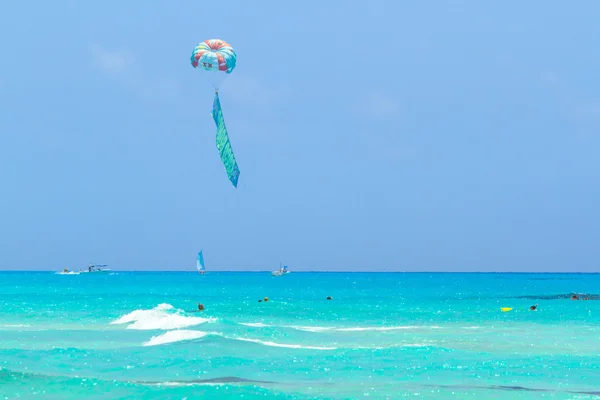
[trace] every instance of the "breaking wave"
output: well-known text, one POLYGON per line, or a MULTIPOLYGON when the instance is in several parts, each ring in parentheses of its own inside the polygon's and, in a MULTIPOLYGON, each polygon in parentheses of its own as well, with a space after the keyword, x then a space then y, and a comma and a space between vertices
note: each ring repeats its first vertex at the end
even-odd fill
POLYGON ((129 324, 126 329, 143 330, 167 330, 185 328, 211 322, 215 322, 216 318, 209 318, 195 317, 183 315, 183 311, 174 308, 172 305, 163 303, 152 309, 139 309, 122 316, 110 324, 129 324))
MULTIPOLYGON (((308 332, 349 332, 372 331, 384 331, 407 330, 432 329, 442 329, 438 326, 417 326, 413 325, 395 326, 382 326, 360 327, 334 327, 312 326, 282 325, 281 328, 288 328, 308 332)), ((278 326, 261 323, 240 323, 241 325, 258 328, 277 327, 278 326)))
POLYGON ((235 338, 235 340, 250 342, 259 344, 272 347, 276 347, 291 348, 300 349, 323 350, 336 350, 338 347, 314 346, 310 346, 295 344, 285 344, 277 343, 269 341, 264 341, 256 339, 246 338, 235 338))
POLYGON ((242 325, 250 327, 254 327, 261 328, 266 327, 270 327, 273 325, 269 325, 261 323, 240 323, 240 325, 242 325))
POLYGON ((154 336, 148 341, 143 344, 143 346, 153 346, 166 344, 189 340, 193 340, 202 338, 210 334, 206 332, 191 330, 172 330, 167 332, 160 335, 154 336))

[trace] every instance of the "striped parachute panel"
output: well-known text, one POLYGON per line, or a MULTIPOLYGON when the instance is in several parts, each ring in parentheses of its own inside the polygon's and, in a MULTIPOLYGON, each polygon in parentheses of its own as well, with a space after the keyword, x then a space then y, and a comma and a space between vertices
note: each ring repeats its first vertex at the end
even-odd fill
POLYGON ((236 65, 237 57, 234 49, 226 42, 220 39, 210 39, 199 43, 197 45, 194 49, 190 60, 193 67, 204 69, 205 71, 222 72, 229 74, 233 71, 236 65))

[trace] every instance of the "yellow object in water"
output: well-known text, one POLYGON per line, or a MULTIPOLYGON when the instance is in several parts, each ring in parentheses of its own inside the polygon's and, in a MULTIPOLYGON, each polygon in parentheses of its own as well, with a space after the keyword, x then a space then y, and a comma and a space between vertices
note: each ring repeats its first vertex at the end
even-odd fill
POLYGON ((507 312, 512 310, 512 308, 508 307, 502 307, 501 310, 503 312, 507 312))

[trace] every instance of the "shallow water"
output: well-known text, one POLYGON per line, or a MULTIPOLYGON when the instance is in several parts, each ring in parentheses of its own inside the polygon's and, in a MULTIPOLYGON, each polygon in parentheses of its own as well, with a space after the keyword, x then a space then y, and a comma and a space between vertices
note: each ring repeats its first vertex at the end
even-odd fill
POLYGON ((141 273, 125 272, 106 275, 61 275, 45 272, 0 272, 0 394, 7 398, 77 398, 108 399, 132 397, 192 399, 204 395, 216 398, 262 397, 287 399, 316 398, 465 398, 572 399, 599 398, 600 392, 600 301, 568 300, 574 291, 595 300, 600 292, 600 275, 590 274, 293 273, 275 278, 268 273, 141 273), (207 307, 204 312, 196 312, 198 301, 207 307), (538 312, 528 311, 531 304, 539 304, 538 312), (511 312, 501 312, 499 307, 513 307, 511 312), (266 296, 270 301, 257 302, 266 296))

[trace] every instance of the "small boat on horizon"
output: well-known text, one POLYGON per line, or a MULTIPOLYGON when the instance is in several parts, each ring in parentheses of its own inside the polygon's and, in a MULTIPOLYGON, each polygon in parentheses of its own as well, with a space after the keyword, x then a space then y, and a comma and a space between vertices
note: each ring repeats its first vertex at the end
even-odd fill
POLYGON ((56 272, 56 274, 65 275, 79 275, 80 271, 69 271, 68 268, 64 268, 63 271, 56 272))
POLYGON ((81 270, 80 273, 107 273, 111 272, 111 270, 105 267, 108 265, 90 264, 87 269, 81 270))
POLYGON ((288 271, 288 267, 286 266, 281 267, 281 263, 280 265, 280 269, 275 271, 272 271, 272 276, 281 276, 290 273, 290 271, 288 271))
POLYGON ((205 272, 205 267, 203 255, 202 249, 198 254, 197 257, 197 267, 198 271, 200 274, 204 274, 206 271, 205 272))

